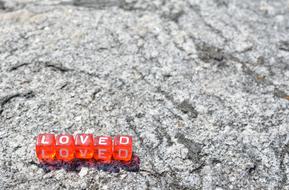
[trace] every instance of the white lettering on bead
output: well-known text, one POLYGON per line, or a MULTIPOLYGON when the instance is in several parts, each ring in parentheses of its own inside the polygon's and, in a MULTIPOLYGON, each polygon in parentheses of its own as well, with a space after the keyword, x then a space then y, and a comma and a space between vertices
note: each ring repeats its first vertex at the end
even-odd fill
POLYGON ((127 137, 120 137, 120 144, 128 144, 129 142, 129 138, 127 137))
POLYGON ((69 140, 69 137, 67 136, 62 136, 59 138, 59 142, 62 144, 67 144, 69 140))
POLYGON ((88 138, 88 136, 87 134, 84 138, 83 135, 81 135, 80 138, 81 143, 84 144, 85 144, 88 138))
POLYGON ((99 144, 102 145, 107 145, 106 139, 107 141, 108 137, 99 137, 99 144))
POLYGON ((41 140, 41 144, 49 144, 48 140, 47 142, 45 136, 43 135, 41 140))

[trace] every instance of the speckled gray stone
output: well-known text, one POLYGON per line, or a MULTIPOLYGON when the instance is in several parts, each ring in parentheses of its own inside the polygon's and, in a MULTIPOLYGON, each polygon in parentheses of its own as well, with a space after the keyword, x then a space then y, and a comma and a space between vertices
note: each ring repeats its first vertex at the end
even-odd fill
POLYGON ((289 0, 274 1, 248 0, 237 1, 221 0, 206 1, 202 0, 77 0, 73 1, 47 0, 0 0, 0 189, 202 189, 289 189, 289 132, 289 0), (79 172, 69 172, 63 169, 47 171, 39 166, 34 152, 35 136, 43 132, 62 133, 66 132, 73 134, 82 132, 106 135, 129 134, 133 135, 135 153, 140 157, 141 167, 139 172, 130 172, 122 170, 118 173, 111 173, 83 167, 79 172))

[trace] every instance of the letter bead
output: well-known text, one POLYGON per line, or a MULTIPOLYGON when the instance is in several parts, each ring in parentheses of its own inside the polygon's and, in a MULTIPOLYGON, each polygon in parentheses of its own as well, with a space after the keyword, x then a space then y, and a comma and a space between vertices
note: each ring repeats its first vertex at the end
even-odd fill
POLYGON ((58 135, 56 138, 56 158, 59 160, 66 161, 70 161, 74 159, 74 154, 75 150, 74 139, 72 135, 66 134, 61 134, 63 135, 58 135))
POLYGON ((93 135, 91 134, 79 134, 75 136, 75 157, 79 159, 89 159, 93 158, 94 149, 93 144, 93 135))
POLYGON ((94 157, 97 161, 98 160, 105 162, 110 162, 112 157, 112 138, 108 136, 96 136, 98 137, 94 138, 94 157))
POLYGON ((115 137, 114 138, 114 145, 113 158, 116 160, 128 161, 131 160, 132 156, 132 152, 133 148, 132 143, 132 137, 130 136, 117 136, 115 137))
POLYGON ((50 161, 54 160, 54 158, 56 153, 55 144, 55 138, 54 134, 49 134, 45 133, 47 134, 40 134, 37 136, 36 149, 36 154, 39 160, 46 161, 50 161))

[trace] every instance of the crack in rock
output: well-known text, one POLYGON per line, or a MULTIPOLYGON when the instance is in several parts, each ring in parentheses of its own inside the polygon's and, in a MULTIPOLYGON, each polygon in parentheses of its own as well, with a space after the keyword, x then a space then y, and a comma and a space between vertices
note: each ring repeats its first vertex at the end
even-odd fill
POLYGON ((201 157, 200 152, 201 154, 202 149, 202 145, 193 141, 185 137, 185 135, 180 133, 177 133, 175 137, 179 143, 183 144, 188 150, 189 151, 187 157, 188 159, 193 161, 194 162, 199 162, 201 157))
POLYGON ((22 67, 30 65, 32 63, 25 63, 27 62, 23 63, 13 66, 9 69, 10 73, 12 71, 14 71, 22 67))
POLYGON ((73 3, 74 6, 79 6, 91 8, 98 9, 103 9, 108 7, 119 6, 120 6, 126 1, 122 0, 74 0, 73 3))
POLYGON ((289 53, 289 41, 281 41, 279 45, 279 49, 284 51, 288 51, 289 53))
MULTIPOLYGON (((172 96, 168 94, 168 93, 164 91, 159 87, 157 88, 157 92, 161 94, 168 100, 179 110, 183 113, 189 116, 194 119, 198 117, 198 113, 192 105, 186 100, 182 101, 181 103, 177 103, 172 96)), ((179 117, 178 117, 179 119, 181 118, 179 117)))
POLYGON ((198 51, 198 55, 201 60, 205 62, 216 61, 222 61, 224 58, 224 52, 220 49, 216 47, 211 46, 205 43, 198 43, 200 44, 196 44, 196 46, 198 51))
POLYGON ((198 113, 192 105, 186 100, 185 100, 182 102, 177 106, 179 110, 181 110, 184 114, 188 114, 189 116, 193 118, 197 118, 198 117, 198 113))
POLYGON ((33 91, 29 91, 25 93, 17 93, 5 96, 1 98, 0 99, 0 106, 1 104, 0 112, 0 116, 3 113, 5 105, 7 104, 12 100, 19 97, 23 97, 27 99, 29 99, 33 97, 35 97, 35 95, 33 91))
POLYGON ((45 67, 52 68, 59 71, 63 73, 70 71, 72 71, 72 69, 67 68, 63 66, 60 64, 52 64, 48 62, 45 62, 45 67))

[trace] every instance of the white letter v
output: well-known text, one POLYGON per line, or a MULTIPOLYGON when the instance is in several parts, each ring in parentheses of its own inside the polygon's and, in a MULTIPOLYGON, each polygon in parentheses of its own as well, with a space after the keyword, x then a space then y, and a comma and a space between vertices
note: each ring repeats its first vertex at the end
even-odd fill
POLYGON ((81 134, 80 139, 82 144, 85 144, 86 140, 87 142, 88 136, 85 136, 84 140, 82 135, 81 134))

